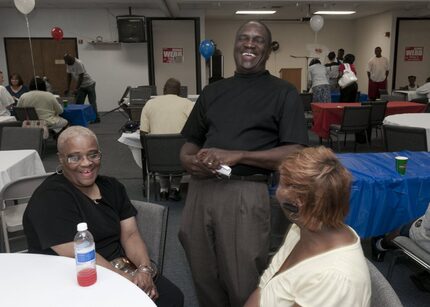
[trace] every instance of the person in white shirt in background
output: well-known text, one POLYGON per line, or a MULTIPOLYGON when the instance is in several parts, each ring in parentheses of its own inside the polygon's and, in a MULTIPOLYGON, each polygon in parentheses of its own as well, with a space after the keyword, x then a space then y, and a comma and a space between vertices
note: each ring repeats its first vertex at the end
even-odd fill
MULTIPOLYGON (((164 95, 158 96, 148 101, 142 109, 140 125, 140 130, 145 133, 154 134, 171 134, 180 133, 194 105, 193 102, 185 98, 179 97, 181 84, 177 79, 169 78, 166 82, 164 88, 164 95)), ((180 201, 180 183, 183 176, 172 176, 169 183, 169 176, 164 176, 160 175, 160 199, 165 200, 170 199, 176 201, 180 201)))
POLYGON ((428 77, 425 84, 416 89, 416 93, 418 94, 422 94, 427 96, 429 102, 430 104, 430 77, 428 77))
POLYGON ((388 59, 382 56, 382 51, 381 47, 376 47, 374 53, 375 51, 375 56, 370 59, 368 63, 367 73, 369 81, 368 86, 368 96, 369 100, 377 100, 380 96, 379 89, 387 89, 387 80, 389 72, 389 66, 388 59))
POLYGON ((308 86, 312 85, 311 86, 313 96, 312 97, 312 102, 331 102, 331 95, 329 81, 326 69, 321 63, 318 59, 315 58, 311 60, 309 65, 308 76, 308 86))
POLYGON ((2 85, 4 81, 3 73, 4 72, 0 71, 0 116, 10 116, 10 111, 6 108, 15 103, 13 98, 4 86, 2 85))

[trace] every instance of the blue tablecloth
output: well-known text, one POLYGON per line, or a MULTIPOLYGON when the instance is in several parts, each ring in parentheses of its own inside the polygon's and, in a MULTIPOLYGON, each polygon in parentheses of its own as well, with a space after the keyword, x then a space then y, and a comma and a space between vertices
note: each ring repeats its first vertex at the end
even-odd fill
MULTIPOLYGON (((332 92, 331 95, 331 102, 339 102, 340 96, 340 92, 332 92)), ((360 102, 369 100, 368 99, 368 95, 363 93, 360 93, 359 103, 360 102)))
POLYGON ((347 224, 354 228, 362 238, 383 234, 393 230, 406 223, 424 214, 430 201, 430 152, 417 152, 401 151, 403 152, 385 153, 351 154, 337 154, 341 162, 353 175, 353 181, 350 199, 350 210, 346 220, 347 224), (399 175, 395 169, 395 161, 394 157, 399 155, 408 157, 407 170, 405 175, 399 175))
POLYGON ((71 125, 79 125, 87 127, 89 123, 90 122, 95 120, 96 119, 96 115, 91 105, 79 104, 69 104, 66 108, 65 106, 63 113, 60 115, 64 118, 68 120, 71 125))

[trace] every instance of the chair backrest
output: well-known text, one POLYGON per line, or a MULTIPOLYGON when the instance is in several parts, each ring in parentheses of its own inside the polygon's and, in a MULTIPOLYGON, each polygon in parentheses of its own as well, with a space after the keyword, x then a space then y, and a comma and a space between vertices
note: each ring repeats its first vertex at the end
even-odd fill
POLYGON ((14 107, 15 114, 16 118, 20 121, 29 120, 38 120, 39 118, 37 113, 34 107, 14 107))
POLYGON ((182 146, 185 142, 185 138, 179 134, 141 134, 142 147, 143 147, 146 159, 147 171, 150 172, 156 172, 168 174, 177 174, 184 173, 185 171, 181 163, 179 155, 182 146))
POLYGON ((42 153, 43 147, 43 128, 33 128, 11 127, 4 127, 2 130, 2 134, 0 148, 2 150, 14 150, 33 149, 37 151, 41 157, 42 153))
POLYGON ((341 130, 351 132, 357 131, 355 132, 366 130, 370 123, 371 106, 345 106, 343 109, 343 117, 341 125, 341 130))
POLYGON ((130 200, 138 212, 136 218, 139 232, 147 247, 150 259, 151 259, 157 263, 159 273, 161 274, 163 269, 165 245, 166 239, 168 215, 168 207, 152 203, 134 200, 130 200))
POLYGON ((388 125, 383 125, 383 129, 385 145, 385 149, 389 152, 406 150, 413 151, 428 151, 426 130, 423 128, 411 127, 388 125))
POLYGON ((382 100, 389 101, 407 101, 407 97, 404 95, 380 95, 380 99, 382 100))
POLYGON ((387 101, 369 101, 365 102, 362 102, 362 105, 369 105, 371 106, 371 110, 370 123, 372 126, 378 125, 382 125, 383 121, 384 120, 387 106, 387 101))
POLYGON ((389 94, 387 89, 378 89, 380 95, 388 95, 389 94))
POLYGON ((313 95, 310 93, 300 93, 300 97, 302 101, 305 113, 306 112, 308 112, 312 111, 311 107, 312 97, 313 95))
POLYGON ((150 99, 151 95, 151 88, 146 86, 141 86, 143 87, 131 88, 130 91, 130 104, 133 105, 143 105, 150 99))
POLYGON ((180 92, 179 96, 185 98, 189 97, 188 96, 188 87, 186 86, 180 86, 180 92))
POLYGON ((54 173, 48 173, 43 175, 29 176, 23 177, 11 182, 7 183, 0 191, 0 199, 2 208, 3 210, 8 203, 17 201, 21 202, 29 199, 38 186, 49 176, 54 173))
POLYGON ((22 126, 22 122, 20 121, 14 121, 12 122, 0 122, 0 143, 1 145, 1 140, 2 132, 4 127, 20 127, 22 126))
POLYGON ((156 85, 145 85, 141 86, 138 86, 138 88, 145 88, 150 89, 150 94, 151 92, 150 96, 156 96, 157 94, 157 89, 156 85))
POLYGON ((387 306, 392 307, 401 307, 403 306, 396 293, 389 283, 377 268, 368 260, 366 259, 369 270, 371 282, 371 299, 370 306, 373 307, 387 306))

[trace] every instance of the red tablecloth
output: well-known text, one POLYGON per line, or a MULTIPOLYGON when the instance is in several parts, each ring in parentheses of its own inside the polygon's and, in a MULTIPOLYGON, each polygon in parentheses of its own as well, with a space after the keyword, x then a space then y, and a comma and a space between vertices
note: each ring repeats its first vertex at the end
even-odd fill
MULTIPOLYGON (((362 104, 357 102, 358 103, 312 103, 313 120, 313 124, 312 131, 316 133, 321 138, 327 139, 329 135, 329 128, 331 124, 340 124, 342 119, 343 111, 343 106, 359 106, 362 104)), ((419 113, 424 112, 426 105, 418 103, 402 101, 397 102, 388 102, 386 112, 386 116, 395 114, 408 113, 419 113)))

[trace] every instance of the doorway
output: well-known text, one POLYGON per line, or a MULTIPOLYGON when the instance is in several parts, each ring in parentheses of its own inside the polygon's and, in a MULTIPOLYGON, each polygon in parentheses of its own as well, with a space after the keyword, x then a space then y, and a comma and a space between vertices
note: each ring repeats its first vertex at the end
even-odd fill
MULTIPOLYGON (((51 38, 31 38, 32 43, 35 69, 35 74, 42 77, 46 76, 52 86, 54 93, 62 95, 67 85, 67 80, 66 69, 63 57, 66 52, 70 53, 73 56, 77 57, 77 43, 76 38, 65 38, 57 42, 51 38)), ((16 73, 20 74, 24 81, 24 84, 28 85, 33 77, 33 71, 31 57, 30 47, 28 38, 4 38, 7 67, 9 74, 16 73)))

